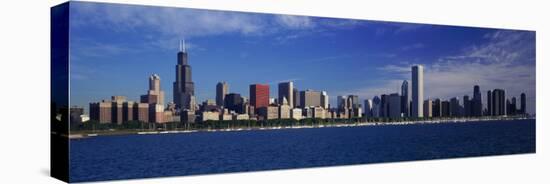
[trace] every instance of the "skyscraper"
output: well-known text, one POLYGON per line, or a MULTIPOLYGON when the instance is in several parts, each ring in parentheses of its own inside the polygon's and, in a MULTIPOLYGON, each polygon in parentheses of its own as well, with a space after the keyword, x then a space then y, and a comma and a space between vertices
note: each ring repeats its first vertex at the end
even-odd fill
POLYGON ((441 117, 449 117, 451 115, 450 112, 451 111, 450 102, 448 101, 442 101, 441 104, 441 117))
POLYGON ((442 115, 442 107, 441 100, 438 98, 434 100, 432 106, 432 116, 435 117, 441 117, 442 115))
POLYGON ((293 88, 293 99, 294 97, 293 101, 292 99, 294 107, 297 108, 301 107, 303 106, 299 103, 301 102, 300 97, 300 93, 298 89, 297 88, 293 88))
POLYGON ((424 93, 423 72, 423 66, 421 65, 416 65, 412 67, 412 102, 413 106, 411 107, 412 109, 412 117, 423 117, 423 97, 424 93))
POLYGON ((347 108, 351 108, 355 109, 360 107, 361 106, 359 100, 358 96, 356 95, 348 95, 348 103, 349 107, 347 108))
POLYGON ((188 63, 188 54, 186 50, 185 42, 182 40, 180 44, 179 52, 177 54, 177 64, 175 68, 176 70, 176 80, 173 84, 173 99, 175 104, 177 108, 182 109, 188 109, 194 112, 195 108, 194 83, 192 80, 191 66, 188 63))
POLYGON ((471 107, 472 105, 471 114, 473 116, 478 116, 476 117, 482 116, 482 99, 481 95, 480 88, 477 84, 476 86, 475 84, 473 94, 473 98, 471 101, 471 107))
POLYGON ((380 117, 388 117, 389 113, 389 109, 388 96, 387 94, 382 94, 380 97, 381 101, 380 102, 380 109, 379 113, 380 117))
POLYGON ((490 116, 494 115, 493 114, 493 107, 492 98, 492 94, 491 90, 488 90, 487 93, 487 114, 485 115, 490 116))
POLYGON ((283 100, 283 98, 286 98, 287 101, 289 106, 292 108, 294 107, 294 95, 293 90, 294 92, 293 82, 289 81, 290 82, 283 82, 278 84, 278 100, 279 104, 282 104, 283 100))
POLYGON ((308 88, 308 90, 300 92, 300 97, 301 103, 300 103, 304 108, 307 107, 314 107, 321 106, 321 92, 310 90, 308 88))
POLYGON ((366 117, 372 117, 373 101, 371 99, 367 99, 365 100, 364 101, 364 113, 366 117))
POLYGON ((228 93, 224 98, 224 107, 228 109, 236 112, 240 114, 244 114, 245 112, 244 103, 242 97, 239 95, 241 94, 233 93, 228 93))
POLYGON ((337 96, 337 106, 339 110, 342 110, 348 107, 348 105, 347 96, 337 96))
POLYGON ((267 107, 269 104, 269 85, 265 84, 252 84, 254 85, 250 85, 250 91, 249 89, 250 95, 250 105, 255 107, 255 109, 259 109, 261 107, 267 107))
POLYGON ((451 117, 457 117, 461 116, 461 110, 460 101, 458 97, 452 97, 449 103, 449 112, 451 117))
POLYGON ((520 100, 520 106, 521 114, 527 114, 526 111, 526 97, 525 93, 521 93, 520 100))
POLYGON ((400 94, 394 93, 387 96, 387 102, 388 106, 387 107, 388 111, 387 113, 387 117, 396 118, 402 117, 401 116, 401 96, 398 95, 400 94))
POLYGON ((423 107, 424 109, 423 108, 424 117, 432 117, 433 115, 433 101, 430 99, 428 99, 424 101, 423 107))
POLYGON ((323 109, 328 109, 329 107, 329 97, 326 91, 321 91, 321 107, 325 108, 323 109))
POLYGON ((463 106, 464 112, 463 110, 463 115, 467 117, 471 116, 472 105, 471 100, 470 100, 468 95, 464 95, 463 98, 463 106))
POLYGON ((377 96, 375 96, 372 100, 372 116, 376 118, 380 117, 381 101, 379 97, 377 96))
POLYGON ((160 77, 158 74, 154 74, 149 77, 149 89, 146 95, 141 95, 140 99, 141 103, 156 104, 160 104, 160 105, 164 104, 164 93, 161 89, 160 82, 160 77))
POLYGON ((492 115, 495 116, 505 115, 506 114, 505 95, 505 91, 502 89, 494 89, 491 96, 492 96, 492 106, 491 104, 492 110, 492 115))
POLYGON ((517 113, 517 102, 516 97, 514 97, 511 99, 511 103, 509 109, 510 115, 516 115, 517 113))
POLYGON ((227 95, 229 91, 229 87, 227 83, 224 81, 222 82, 218 82, 216 86, 216 105, 219 106, 223 106, 227 105, 223 103, 226 101, 224 99, 226 95, 227 95))
POLYGON ((408 86, 408 81, 406 80, 404 80, 401 87, 401 113, 406 117, 408 116, 409 108, 409 102, 408 104, 409 99, 408 86))

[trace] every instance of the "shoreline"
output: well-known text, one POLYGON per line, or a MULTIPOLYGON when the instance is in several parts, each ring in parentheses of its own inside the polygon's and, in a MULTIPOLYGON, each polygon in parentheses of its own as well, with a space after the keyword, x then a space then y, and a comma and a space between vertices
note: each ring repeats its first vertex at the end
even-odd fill
POLYGON ((188 130, 115 130, 99 131, 95 132, 91 131, 87 131, 72 133, 70 132, 67 137, 72 140, 75 140, 89 138, 100 136, 134 135, 145 135, 168 134, 194 133, 203 132, 231 132, 246 131, 269 130, 292 129, 319 128, 328 128, 351 127, 376 126, 399 126, 414 125, 433 124, 456 123, 483 122, 505 121, 537 119, 534 117, 523 117, 519 118, 495 118, 491 119, 481 118, 461 118, 437 120, 409 121, 378 122, 369 122, 347 123, 348 124, 341 123, 336 123, 325 125, 311 125, 289 126, 260 127, 246 128, 234 128, 212 129, 188 130))

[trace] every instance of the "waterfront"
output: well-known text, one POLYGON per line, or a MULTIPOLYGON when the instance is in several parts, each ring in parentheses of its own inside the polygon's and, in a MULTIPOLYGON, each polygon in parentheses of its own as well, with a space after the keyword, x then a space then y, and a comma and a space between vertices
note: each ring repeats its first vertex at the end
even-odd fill
POLYGON ((535 153, 535 119, 521 120, 428 124, 414 124, 402 126, 368 126, 295 129, 284 129, 261 131, 257 130, 243 131, 199 132, 189 134, 169 134, 100 136, 88 139, 72 140, 70 144, 71 161, 70 165, 71 169, 70 176, 72 182, 151 177, 172 176, 281 169, 358 164, 360 164, 463 157, 529 153, 535 153))

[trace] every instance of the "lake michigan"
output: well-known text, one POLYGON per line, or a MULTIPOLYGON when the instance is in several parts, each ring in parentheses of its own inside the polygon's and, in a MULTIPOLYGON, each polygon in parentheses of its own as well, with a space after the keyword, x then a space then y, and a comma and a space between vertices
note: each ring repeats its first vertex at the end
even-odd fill
POLYGON ((239 131, 233 132, 202 132, 174 134, 101 136, 70 141, 70 182, 76 182, 173 176, 282 169, 376 163, 450 158, 530 153, 536 153, 535 119, 525 120, 491 121, 479 122, 428 124, 373 126, 291 129, 239 131))

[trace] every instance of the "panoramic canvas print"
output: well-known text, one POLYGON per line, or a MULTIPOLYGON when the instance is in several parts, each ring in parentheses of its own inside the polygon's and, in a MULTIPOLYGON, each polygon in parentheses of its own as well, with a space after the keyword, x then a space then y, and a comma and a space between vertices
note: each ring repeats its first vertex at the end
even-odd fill
POLYGON ((68 2, 51 8, 52 118, 52 176, 68 182, 79 182, 302 168, 514 154, 535 153, 536 95, 535 75, 536 59, 535 47, 536 35, 534 31, 422 24, 275 14, 83 2, 68 2))

